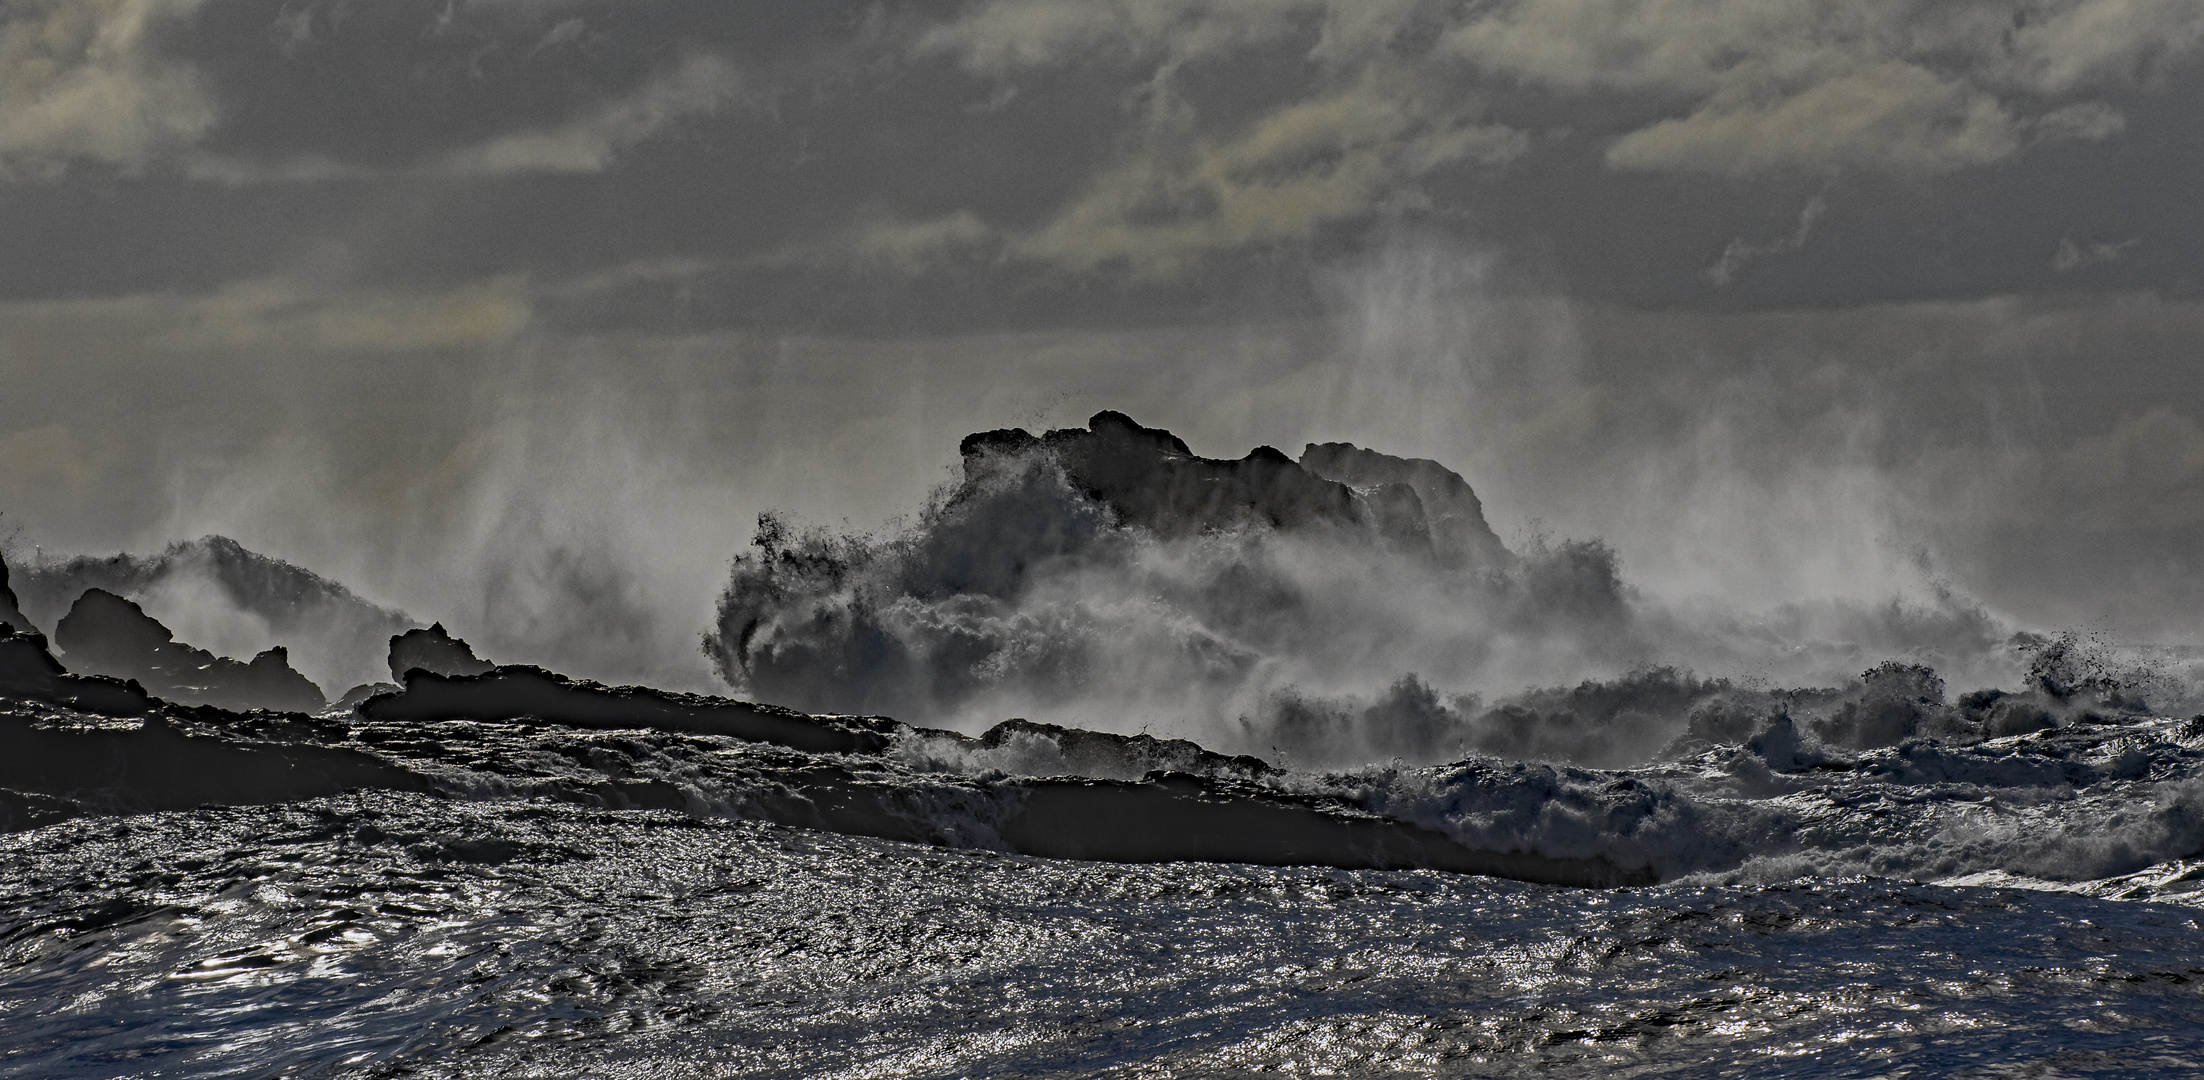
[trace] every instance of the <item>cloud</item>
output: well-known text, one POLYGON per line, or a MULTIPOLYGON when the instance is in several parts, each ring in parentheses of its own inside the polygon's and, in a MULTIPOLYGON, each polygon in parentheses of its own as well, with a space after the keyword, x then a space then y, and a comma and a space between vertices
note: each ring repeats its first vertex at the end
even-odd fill
POLYGON ((162 23, 192 15, 202 0, 25 0, 0 8, 0 179, 24 177, 52 179, 79 160, 136 172, 166 154, 198 143, 217 123, 217 106, 201 77, 190 65, 158 56, 151 42, 162 23))
POLYGON ((1082 194, 1039 229, 1012 242, 1012 253, 1082 269, 1119 261, 1138 273, 1169 274, 1208 252, 1303 237, 1322 225, 1359 217, 1417 197, 1412 182, 1437 169, 1460 163, 1491 166, 1517 158, 1527 146, 1529 136, 1505 125, 1476 123, 1474 109, 1372 73, 1353 84, 1277 108, 1224 140, 1165 129, 1152 133, 1150 142, 1096 178, 1082 194))
POLYGON ((626 96, 602 104, 554 126, 504 134, 445 155, 433 171, 472 176, 499 176, 530 173, 596 173, 607 169, 619 154, 685 119, 715 113, 742 98, 744 82, 733 63, 711 54, 692 54, 626 96))
POLYGON ((1800 251, 1810 238, 1814 225, 1826 210, 1826 200, 1818 195, 1809 199, 1800 212, 1794 231, 1787 236, 1756 244, 1739 237, 1731 240, 1716 263, 1707 269, 1706 277, 1718 286, 1728 286, 1745 265, 1764 256, 1800 251))
POLYGON ((1559 91, 1652 93, 1676 101, 1684 112, 1624 134, 1610 149, 1607 163, 1618 168, 1732 174, 1853 169, 1931 174, 2002 162, 2037 140, 2105 138, 2120 131, 2122 119, 2109 103, 2062 98, 2145 86, 2194 53, 2204 36, 2204 7, 2156 0, 2038 0, 2032 3, 1961 2, 1927 5, 1905 0, 1865 0, 1835 8, 1806 0, 1514 0, 1485 8, 1448 31, 1446 48, 1480 68, 1559 91))
MULTIPOLYGON (((1177 63, 1275 42, 1329 6, 1319 0, 988 0, 968 7, 959 17, 925 28, 912 43, 918 55, 951 55, 972 73, 1000 77, 1024 69, 1104 59, 1141 62, 1164 56, 1177 63)), ((1398 3, 1372 2, 1373 8, 1398 8, 1398 3)))
POLYGON ((2139 236, 2118 243, 2104 242, 2077 243, 2071 236, 2061 240, 2050 264, 2055 272, 2064 273, 2088 266, 2111 262, 2123 257, 2127 250, 2140 242, 2139 236))
MULTIPOLYGON (((361 180, 393 169, 363 167, 325 149, 301 149, 270 158, 209 145, 225 115, 212 79, 190 60, 162 52, 163 30, 197 15, 205 0, 27 0, 0 6, 0 179, 57 179, 74 163, 92 163, 135 173, 162 166, 196 179, 232 184, 361 180)), ((470 176, 602 172, 627 150, 689 118, 715 113, 743 96, 744 80, 729 60, 698 51, 667 67, 637 87, 547 126, 504 131, 399 170, 470 176)), ((280 23, 277 51, 289 58, 312 39, 312 20, 288 17, 280 23)), ((583 40, 583 23, 569 18, 542 34, 533 53, 583 40)))
POLYGON ((1609 165, 1626 169, 1706 172, 1738 175, 1790 168, 1826 172, 1855 166, 1894 172, 1943 173, 2009 158, 2024 143, 2025 125, 1994 97, 1912 65, 1890 62, 1823 81, 1795 93, 1763 92, 1751 87, 1726 88, 1689 116, 1661 121, 1622 137, 1608 149, 1609 165))
POLYGON ((1002 79, 1026 69, 1105 62, 1132 65, 1149 72, 1126 100, 1135 122, 1116 156, 1040 226, 1005 237, 1006 254, 1080 270, 1114 266, 1151 278, 1178 274, 1211 253, 1305 238, 1323 226, 1426 202, 1417 181, 1448 165, 1500 165, 1524 153, 1528 134, 1486 119, 1480 97, 1418 68, 1418 55, 1398 53, 1387 45, 1419 0, 1338 6, 1316 0, 1278 2, 1150 0, 1069 3, 1058 0, 992 0, 917 35, 912 50, 920 57, 952 55, 967 72, 1002 79), (1192 66, 1282 44, 1304 47, 1309 70, 1293 92, 1255 109, 1215 109, 1182 87, 1182 75, 1192 66), (1212 118, 1220 111, 1245 117, 1222 125, 1212 118))
POLYGON ((1155 64, 1159 81, 1196 62, 1314 39, 1309 58, 1336 71, 1405 63, 1452 82, 1463 99, 1496 79, 1571 96, 1666 103, 1668 115, 1619 134, 1606 159, 1613 168, 1739 175, 1784 170, 1936 174, 2004 162, 2038 141, 2105 139, 2121 130, 2124 118, 2101 95, 2156 86, 2204 45, 2204 7, 2187 0, 1865 0, 1833 6, 1818 0, 1507 0, 1465 6, 1431 0, 1281 0, 1275 3, 1177 0, 988 0, 916 36, 918 54, 953 56, 968 72, 1000 79, 1038 67, 1111 63, 1155 64))

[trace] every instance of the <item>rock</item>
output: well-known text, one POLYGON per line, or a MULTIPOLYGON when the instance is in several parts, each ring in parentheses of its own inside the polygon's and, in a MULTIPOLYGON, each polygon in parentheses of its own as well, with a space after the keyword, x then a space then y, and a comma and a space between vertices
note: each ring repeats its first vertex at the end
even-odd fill
POLYGON ((1017 428, 973 434, 960 443, 968 479, 984 475, 1002 455, 1020 455, 1037 450, 1054 454, 1074 488, 1114 509, 1123 522, 1166 537, 1251 525, 1290 529, 1323 522, 1349 528, 1362 524, 1366 518, 1350 488, 1309 473, 1273 447, 1258 447, 1238 461, 1200 458, 1169 430, 1145 428, 1122 413, 1104 411, 1091 418, 1086 429, 1059 429, 1037 437, 1017 428))
POLYGON ((136 680, 155 696, 182 704, 211 705, 238 711, 260 708, 304 712, 320 711, 327 703, 318 687, 290 667, 286 648, 275 646, 244 662, 218 656, 174 639, 172 632, 134 603, 99 588, 85 591, 56 626, 55 642, 61 649, 68 667, 79 672, 136 680))
POLYGON ((114 716, 139 716, 151 708, 150 697, 137 683, 95 676, 70 675, 48 650, 45 637, 34 630, 20 631, 11 626, 0 626, 0 698, 16 698, 61 705, 82 711, 114 716))
POLYGON ((17 598, 10 585, 7 567, 4 560, 0 560, 0 626, 4 626, 20 632, 32 632, 35 628, 20 610, 17 598))
POLYGON ((644 728, 728 736, 748 741, 769 742, 813 753, 878 753, 887 743, 877 724, 854 718, 817 717, 781 707, 630 686, 612 687, 566 677, 534 666, 498 666, 478 674, 448 676, 416 668, 407 673, 402 691, 372 696, 357 708, 361 717, 386 722, 427 723, 445 720, 524 721, 594 729, 644 728))
POLYGON ((413 629, 392 637, 389 643, 389 668, 393 684, 405 684, 408 672, 420 670, 446 676, 468 676, 490 672, 496 665, 477 657, 465 641, 451 636, 439 622, 426 629, 413 629))
POLYGON ((400 685, 385 682, 359 684, 344 692, 330 707, 340 710, 353 710, 366 700, 381 694, 398 692, 403 689, 400 685))
POLYGON ((1201 458, 1168 430, 1147 428, 1121 413, 1106 410, 1092 417, 1086 429, 1057 429, 1038 436, 1017 428, 968 435, 960 444, 967 484, 977 483, 1009 463, 1039 452, 1054 456, 1071 486, 1115 511, 1119 521, 1168 537, 1249 526, 1288 530, 1319 526, 1372 530, 1396 548, 1429 556, 1453 568, 1506 566, 1513 558, 1485 520, 1479 499, 1464 478, 1434 461, 1396 457, 1344 443, 1308 444, 1298 462, 1265 445, 1236 460, 1201 458))
POLYGON ((1427 538, 1434 555, 1451 566, 1504 566, 1512 557, 1484 518, 1480 501, 1464 478, 1433 460, 1397 457, 1342 442, 1306 445, 1298 464, 1314 475, 1348 485, 1369 502, 1378 515, 1381 530, 1390 535, 1410 535, 1419 528, 1427 538))

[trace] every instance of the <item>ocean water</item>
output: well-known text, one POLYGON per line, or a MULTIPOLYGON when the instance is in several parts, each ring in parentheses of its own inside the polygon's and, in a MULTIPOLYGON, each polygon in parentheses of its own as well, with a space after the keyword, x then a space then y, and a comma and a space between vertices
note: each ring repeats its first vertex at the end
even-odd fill
POLYGON ((1660 884, 1585 889, 1434 870, 1046 859, 1006 850, 999 826, 1026 778, 991 765, 951 770, 893 743, 878 752, 812 753, 730 736, 508 721, 340 722, 274 727, 204 710, 149 721, 94 718, 51 707, 13 711, 17 732, 108 741, 109 805, 19 795, 19 811, 53 818, 0 839, 0 1074, 11 1076, 1217 1076, 1256 1075, 2118 1076, 2204 1074, 2204 867, 2196 849, 2199 725, 2167 718, 2080 725, 1961 748, 1921 744, 1785 772, 1741 769, 1734 753, 1611 772, 1478 763, 1215 782, 1197 800, 1327 799, 1325 813, 1418 816, 1465 843, 1569 855, 1669 844, 1660 884), (419 791, 365 790, 276 803, 128 812, 131 781, 158 773, 117 741, 158 736, 250 753, 357 752, 429 781, 419 791), (789 824, 825 769, 862 777, 882 816, 858 827, 922 838, 898 840, 789 824), (1698 837, 1660 834, 1661 820, 1697 822, 1698 837))
MULTIPOLYGON (((123 676, 187 701, 233 701, 260 691, 116 596, 101 601, 152 648, 112 648, 114 670, 78 672, 108 641, 56 657, 38 633, 0 628, 0 1076, 19 1077, 1947 1076, 2204 1076, 2204 659, 2010 625, 1945 586, 1887 603, 1807 602, 1772 612, 1666 606, 1624 580, 1616 553, 1596 541, 1501 546, 1466 482, 1441 466, 1337 444, 1203 460, 1170 434, 1106 412, 1081 431, 980 433, 965 441, 965 472, 899 532, 856 536, 761 519, 754 549, 735 561, 703 649, 737 699, 599 684, 480 658, 438 626, 390 640, 390 684, 361 686, 317 714, 164 702, 123 676)), ((48 617, 89 588, 173 579, 308 628, 308 669, 381 671, 362 643, 410 622, 308 572, 211 539, 149 560, 67 560, 33 568, 25 595, 48 617)), ((288 685, 302 678, 273 650, 254 663, 288 685)), ((0 580, 1 621, 28 628, 0 580)))

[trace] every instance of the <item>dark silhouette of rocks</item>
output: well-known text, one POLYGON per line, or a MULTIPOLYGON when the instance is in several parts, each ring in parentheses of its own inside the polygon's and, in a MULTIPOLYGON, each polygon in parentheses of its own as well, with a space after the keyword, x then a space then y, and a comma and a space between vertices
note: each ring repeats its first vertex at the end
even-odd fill
POLYGON ((490 671, 497 666, 477 657, 465 641, 451 636, 439 622, 426 629, 416 628, 390 638, 388 662, 393 684, 404 684, 408 671, 419 670, 446 676, 479 675, 490 671))
POLYGON ((334 709, 350 711, 369 699, 380 694, 399 692, 404 688, 398 684, 385 682, 359 684, 345 691, 332 705, 334 709))
POLYGON ((280 645, 264 651, 247 663, 222 657, 173 639, 173 634, 136 604, 99 588, 85 591, 56 626, 55 644, 61 648, 67 666, 81 672, 136 680, 157 697, 184 704, 211 705, 238 711, 260 708, 314 713, 326 706, 326 699, 315 685, 290 667, 286 650, 280 645))
POLYGON ((17 598, 10 585, 8 570, 5 561, 0 559, 0 626, 5 626, 20 632, 29 632, 35 629, 33 625, 21 611, 17 598))
POLYGON ((610 687, 569 678, 531 665, 494 667, 481 675, 447 676, 416 668, 406 673, 403 692, 373 696, 357 708, 360 715, 371 720, 425 723, 453 719, 488 721, 524 720, 586 728, 644 728, 729 736, 749 741, 774 743, 814 753, 877 753, 887 742, 873 722, 839 717, 816 717, 782 707, 636 687, 610 687))
POLYGON ((1092 417, 1086 429, 1057 429, 1038 436, 1019 428, 970 434, 960 444, 967 483, 977 483, 1009 461, 1039 452, 1053 455, 1073 487, 1113 509, 1121 521, 1169 537, 1248 526, 1290 530, 1322 525, 1375 531, 1398 548, 1430 555, 1451 567, 1505 566, 1512 558, 1484 518, 1479 500, 1465 479, 1431 460, 1400 458, 1344 443, 1309 444, 1298 463, 1273 447, 1259 446, 1239 460, 1208 459, 1193 454, 1187 444, 1167 430, 1142 426, 1124 414, 1106 410, 1092 417))
POLYGON ((409 616, 369 602, 338 583, 299 566, 251 551, 225 536, 207 536, 146 555, 83 556, 16 567, 15 586, 23 614, 36 626, 52 630, 86 589, 95 588, 140 602, 170 592, 222 602, 262 623, 290 648, 290 663, 332 686, 376 677, 373 658, 381 654, 388 637, 416 624, 409 616))
POLYGON ((1146 428, 1120 412, 1104 411, 1091 418, 1086 429, 1058 429, 1038 437, 1017 428, 968 435, 960 445, 968 478, 985 474, 991 455, 1021 455, 1038 450, 1055 454, 1072 486, 1115 509, 1123 521, 1166 537, 1249 524, 1292 529, 1321 521, 1348 527, 1363 522, 1351 489, 1308 473, 1276 448, 1260 446, 1238 461, 1196 457, 1184 442, 1167 430, 1146 428))
POLYGON ((65 706, 86 712, 111 716, 138 716, 146 712, 152 704, 146 692, 138 684, 105 677, 70 674, 49 652, 45 637, 34 630, 22 631, 10 626, 0 626, 0 698, 12 698, 65 706))

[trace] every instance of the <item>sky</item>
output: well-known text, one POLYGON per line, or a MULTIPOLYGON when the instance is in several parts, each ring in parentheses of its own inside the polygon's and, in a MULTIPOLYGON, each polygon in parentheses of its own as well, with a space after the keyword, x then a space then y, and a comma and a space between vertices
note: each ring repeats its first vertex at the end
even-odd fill
POLYGON ((1735 606, 1955 590, 2019 625, 2195 640, 2204 591, 2204 167, 2204 7, 2191 0, 995 0, 972 3, 692 0, 11 0, 0 9, 0 523, 10 558, 135 550, 219 532, 474 639, 487 656, 688 686, 709 681, 695 642, 760 510, 868 530, 916 512, 970 430, 1074 424, 1116 407, 1217 457, 1336 439, 1444 461, 1470 479, 1504 539, 1605 537, 1638 589, 1735 606))

